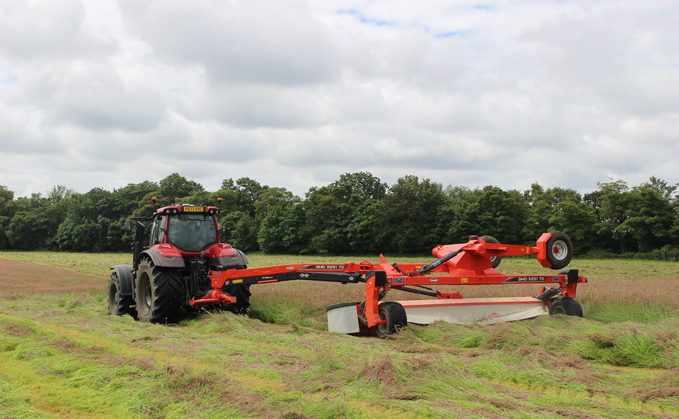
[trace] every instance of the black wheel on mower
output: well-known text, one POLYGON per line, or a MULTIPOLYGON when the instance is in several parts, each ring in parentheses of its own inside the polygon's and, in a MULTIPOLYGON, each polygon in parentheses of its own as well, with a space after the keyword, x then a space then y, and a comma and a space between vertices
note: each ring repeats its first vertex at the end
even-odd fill
POLYGON ((114 272, 110 275, 108 287, 108 306, 109 314, 121 316, 129 313, 132 317, 136 317, 136 310, 134 307, 134 301, 131 295, 122 295, 121 291, 123 288, 122 284, 117 272, 114 272))
POLYGON ((564 297, 558 297, 553 299, 549 311, 549 315, 565 315, 583 317, 583 310, 581 305, 576 299, 564 297))
POLYGON ((571 261, 573 254, 573 246, 569 237, 564 233, 552 230, 550 239, 547 242, 547 259, 551 265, 551 269, 561 269, 567 266, 571 261))
POLYGON ((138 319, 143 322, 162 323, 172 323, 177 321, 181 304, 183 299, 183 287, 182 278, 176 270, 154 266, 152 262, 147 259, 143 259, 139 264, 137 274, 136 305, 138 319))
POLYGON ((402 305, 397 302, 390 301, 384 302, 379 305, 379 311, 380 319, 388 321, 384 324, 377 325, 376 329, 376 333, 379 338, 384 338, 392 334, 396 333, 401 329, 407 327, 407 317, 406 312, 402 305))
MULTIPOLYGON (((490 259, 492 264, 492 268, 497 268, 500 264, 502 260, 502 256, 492 256, 494 257, 490 257, 490 259)), ((491 236, 481 236, 480 238, 484 240, 485 242, 490 243, 499 244, 498 240, 491 236)))
POLYGON ((230 285, 232 286, 227 286, 222 289, 228 295, 238 298, 235 304, 228 305, 226 309, 236 314, 247 314, 248 309, 250 305, 250 298, 251 294, 250 289, 250 285, 230 285))

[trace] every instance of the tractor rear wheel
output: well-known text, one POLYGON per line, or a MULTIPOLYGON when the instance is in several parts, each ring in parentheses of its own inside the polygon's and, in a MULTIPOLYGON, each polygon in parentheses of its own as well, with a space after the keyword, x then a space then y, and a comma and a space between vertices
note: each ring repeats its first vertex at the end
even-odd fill
POLYGON ((397 302, 389 301, 380 304, 379 307, 380 320, 386 320, 386 323, 380 324, 376 326, 376 333, 379 338, 384 338, 392 334, 396 333, 401 329, 407 327, 407 317, 406 312, 402 305, 397 302))
POLYGON ((569 237, 564 233, 557 231, 550 232, 551 236, 546 244, 547 249, 547 253, 546 257, 551 265, 551 269, 562 269, 569 264, 573 256, 573 246, 569 237))
POLYGON ((109 314, 121 316, 129 313, 132 317, 136 317, 136 311, 134 307, 134 301, 131 295, 122 295, 121 291, 123 288, 117 272, 114 272, 110 275, 108 289, 108 304, 109 314))
POLYGON ((136 304, 138 319, 143 322, 162 323, 172 323, 177 321, 183 298, 183 286, 182 279, 178 271, 174 269, 157 267, 147 258, 139 262, 137 273, 136 304))
MULTIPOLYGON (((502 260, 502 256, 491 256, 490 259, 492 266, 493 269, 497 268, 500 264, 502 260)), ((480 238, 484 240, 485 242, 490 243, 499 244, 498 240, 491 236, 481 236, 480 238)))
POLYGON ((246 314, 250 305, 250 298, 251 294, 250 289, 250 285, 231 285, 223 288, 223 292, 231 296, 235 296, 237 300, 235 304, 228 305, 226 309, 234 313, 239 314, 246 314))
POLYGON ((565 315, 583 317, 583 310, 581 305, 576 299, 564 297, 558 297, 553 299, 549 311, 549 315, 565 315))

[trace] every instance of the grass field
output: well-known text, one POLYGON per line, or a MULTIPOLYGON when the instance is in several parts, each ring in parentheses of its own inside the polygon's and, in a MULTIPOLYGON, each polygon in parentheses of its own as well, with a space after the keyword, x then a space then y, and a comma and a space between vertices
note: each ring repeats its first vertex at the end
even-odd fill
MULTIPOLYGON (((575 260, 571 265, 591 280, 577 289, 586 317, 543 317, 526 321, 489 326, 440 324, 410 327, 391 339, 360 338, 326 332, 325 307, 333 303, 362 300, 363 286, 298 281, 254 287, 250 317, 221 313, 206 314, 169 326, 146 324, 106 314, 106 288, 110 265, 129 264, 130 255, 33 252, 0 252, 0 418, 391 418, 618 418, 625 417, 666 418, 679 417, 679 270, 677 263, 575 260)), ((536 295, 536 285, 449 287, 470 297, 536 295)), ((269 256, 250 255, 251 267, 303 262, 375 261, 374 257, 356 258, 269 256)), ((546 271, 535 260, 506 258, 498 270, 514 274, 540 274, 546 271)), ((387 257, 390 262, 416 261, 387 257)))

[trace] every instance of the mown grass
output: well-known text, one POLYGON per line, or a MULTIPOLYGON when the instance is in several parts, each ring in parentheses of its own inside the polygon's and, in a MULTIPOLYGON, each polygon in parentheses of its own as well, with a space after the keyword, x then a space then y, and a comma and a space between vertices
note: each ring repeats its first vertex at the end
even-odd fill
MULTIPOLYGON (((412 326, 391 339, 359 338, 326 332, 325 305, 362 299, 362 286, 299 281, 254 287, 250 318, 226 313, 207 313, 170 326, 142 324, 129 317, 107 316, 105 288, 110 265, 129 263, 129 255, 101 255, 33 253, 1 253, 1 257, 56 265, 91 275, 91 281, 100 281, 100 291, 4 294, 0 307, 0 418, 181 418, 185 417, 300 418, 458 418, 679 417, 679 321, 674 283, 679 279, 675 264, 635 261, 574 261, 591 282, 578 288, 586 318, 552 317, 488 326, 438 323, 428 326, 412 326)), ((468 296, 534 295, 536 290, 531 286, 457 287, 468 296)), ((251 255, 251 267, 298 262, 363 260, 359 258, 272 257, 251 255)), ((509 273, 541 273, 536 261, 505 259, 500 270, 509 273)))

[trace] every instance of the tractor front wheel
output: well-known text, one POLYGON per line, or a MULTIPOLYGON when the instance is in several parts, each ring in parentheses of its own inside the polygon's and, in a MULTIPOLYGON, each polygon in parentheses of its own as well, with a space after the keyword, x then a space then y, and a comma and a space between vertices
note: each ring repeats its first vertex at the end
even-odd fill
POLYGON ((581 305, 576 299, 564 297, 558 297, 553 299, 549 310, 549 315, 565 315, 583 317, 583 310, 581 305))
POLYGON ((121 316, 129 313, 132 317, 136 317, 136 311, 134 307, 134 301, 131 295, 122 295, 121 291, 123 288, 118 273, 116 271, 110 275, 108 289, 108 304, 109 314, 121 316))
POLYGON ((155 267, 151 261, 146 259, 139 262, 137 274, 136 304, 138 319, 143 322, 162 323, 172 323, 177 321, 183 297, 183 288, 182 279, 179 273, 174 269, 155 267))
POLYGON ((250 289, 250 285, 234 285, 230 286, 223 287, 223 292, 231 296, 235 296, 237 300, 235 304, 228 305, 226 309, 236 314, 247 314, 248 309, 250 305, 250 298, 251 294, 250 289))
POLYGON ((379 305, 379 314, 381 320, 386 320, 386 323, 380 324, 376 326, 376 333, 379 338, 384 338, 392 334, 396 333, 401 329, 407 327, 407 317, 406 312, 402 305, 397 302, 390 301, 384 302, 379 305))

